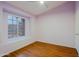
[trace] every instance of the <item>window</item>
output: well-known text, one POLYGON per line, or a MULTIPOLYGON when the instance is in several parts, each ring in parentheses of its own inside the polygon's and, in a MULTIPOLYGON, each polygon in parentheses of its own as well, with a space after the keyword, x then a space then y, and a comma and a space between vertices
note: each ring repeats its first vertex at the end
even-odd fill
POLYGON ((18 36, 24 36, 25 34, 25 19, 24 18, 11 15, 8 15, 8 38, 14 38, 18 36))

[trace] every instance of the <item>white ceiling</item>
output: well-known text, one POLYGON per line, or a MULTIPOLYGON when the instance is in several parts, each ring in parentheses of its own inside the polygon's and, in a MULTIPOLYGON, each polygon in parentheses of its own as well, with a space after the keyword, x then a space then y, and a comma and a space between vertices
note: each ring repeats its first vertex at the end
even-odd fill
POLYGON ((49 10, 58 6, 66 2, 67 1, 45 1, 45 4, 40 4, 40 2, 38 1, 8 1, 6 2, 21 9, 34 15, 38 15, 48 11, 49 10))

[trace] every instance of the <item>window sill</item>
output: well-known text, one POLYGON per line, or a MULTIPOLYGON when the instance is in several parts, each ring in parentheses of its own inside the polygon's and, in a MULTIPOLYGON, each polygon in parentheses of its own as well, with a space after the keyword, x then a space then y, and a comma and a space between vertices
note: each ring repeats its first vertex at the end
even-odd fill
POLYGON ((20 37, 12 38, 8 39, 8 43, 10 43, 18 41, 25 40, 25 36, 20 37))
POLYGON ((10 39, 9 38, 7 42, 0 44, 0 46, 1 46, 14 43, 16 42, 25 40, 27 38, 25 36, 21 36, 23 37, 19 37, 10 39))

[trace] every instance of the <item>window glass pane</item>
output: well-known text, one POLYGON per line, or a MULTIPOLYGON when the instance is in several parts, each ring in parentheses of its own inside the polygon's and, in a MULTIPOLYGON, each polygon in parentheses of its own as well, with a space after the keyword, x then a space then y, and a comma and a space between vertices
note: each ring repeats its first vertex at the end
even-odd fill
POLYGON ((19 28, 19 36, 24 36, 25 34, 25 19, 21 19, 20 18, 19 23, 18 28, 19 26, 18 30, 19 28))
MULTIPOLYGON (((8 19, 8 34, 9 36, 7 37, 12 38, 17 36, 17 20, 15 18, 17 17, 13 16, 12 15, 12 19, 8 19)), ((10 14, 10 16, 11 16, 11 15, 10 14)))
POLYGON ((13 36, 12 31, 13 33, 12 21, 12 16, 10 15, 8 15, 8 38, 12 38, 13 36))

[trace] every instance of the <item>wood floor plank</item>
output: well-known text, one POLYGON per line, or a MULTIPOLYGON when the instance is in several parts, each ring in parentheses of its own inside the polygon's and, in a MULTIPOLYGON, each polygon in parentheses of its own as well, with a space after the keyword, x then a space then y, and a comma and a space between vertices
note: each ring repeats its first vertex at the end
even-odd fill
POLYGON ((66 57, 67 55, 67 57, 71 56, 74 57, 78 56, 77 50, 74 48, 66 47, 53 44, 46 43, 37 41, 33 43, 20 49, 9 54, 6 56, 13 57, 66 57))

